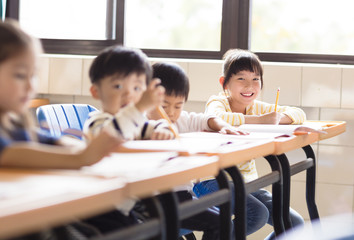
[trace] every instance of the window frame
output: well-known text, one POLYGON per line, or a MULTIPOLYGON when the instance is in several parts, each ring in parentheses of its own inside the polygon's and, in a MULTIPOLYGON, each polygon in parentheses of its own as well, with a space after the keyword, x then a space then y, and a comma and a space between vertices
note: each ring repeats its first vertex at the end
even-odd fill
MULTIPOLYGON (((182 50, 148 49, 141 49, 150 57, 173 58, 206 59, 222 59, 223 54, 230 48, 250 49, 250 35, 249 33, 250 25, 251 0, 223 0, 222 13, 221 40, 220 51, 204 51, 182 50)), ((44 49, 46 53, 61 54, 96 55, 104 48, 115 44, 124 45, 124 18, 125 0, 107 0, 108 5, 107 9, 116 10, 107 12, 107 29, 112 29, 112 31, 108 30, 106 32, 107 37, 110 38, 116 33, 117 39, 97 40, 77 40, 41 39, 44 49)), ((354 55, 348 55, 309 54, 282 53, 264 52, 254 52, 259 56, 262 61, 283 62, 317 63, 334 64, 354 64, 354 55)), ((6 13, 6 17, 19 19, 19 0, 12 0, 7 2, 6 13)))

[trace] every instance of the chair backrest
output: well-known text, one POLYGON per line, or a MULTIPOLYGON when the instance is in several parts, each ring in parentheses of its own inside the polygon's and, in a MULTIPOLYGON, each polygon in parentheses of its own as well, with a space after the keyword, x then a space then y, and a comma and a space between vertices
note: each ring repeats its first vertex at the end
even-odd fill
POLYGON ((65 135, 72 135, 81 139, 81 137, 76 134, 71 134, 70 131, 65 131, 69 129, 72 130, 81 131, 83 130, 83 126, 85 122, 88 118, 90 112, 97 111, 96 107, 86 104, 52 104, 38 107, 36 113, 39 125, 42 129, 48 131, 52 135, 58 137, 65 135))

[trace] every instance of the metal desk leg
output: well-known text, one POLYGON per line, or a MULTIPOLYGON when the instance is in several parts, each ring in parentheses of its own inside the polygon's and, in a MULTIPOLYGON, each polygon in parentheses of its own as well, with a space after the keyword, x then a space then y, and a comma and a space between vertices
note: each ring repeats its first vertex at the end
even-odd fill
POLYGON ((231 203, 232 199, 232 195, 229 181, 228 180, 226 174, 224 170, 220 170, 218 176, 217 174, 216 179, 218 183, 220 189, 228 189, 229 191, 229 201, 219 205, 220 213, 220 239, 230 240, 232 235, 232 222, 231 218, 232 214, 231 203))
POLYGON ((178 239, 179 235, 180 223, 179 218, 180 220, 178 209, 178 200, 176 194, 173 192, 169 192, 171 193, 167 193, 161 194, 157 196, 161 203, 162 207, 164 210, 165 217, 166 233, 166 239, 178 239))
POLYGON ((282 168, 283 178, 282 176, 283 184, 283 210, 282 208, 283 214, 283 218, 284 226, 285 230, 291 229, 292 227, 289 210, 290 210, 290 199, 291 177, 290 166, 289 161, 285 154, 282 154, 277 156, 280 162, 282 168))
POLYGON ((235 239, 238 240, 242 240, 246 239, 246 197, 245 184, 242 176, 239 170, 235 167, 230 167, 226 169, 224 169, 228 172, 232 179, 234 186, 235 197, 234 210, 235 219, 234 223, 235 239))
POLYGON ((306 176, 306 197, 308 209, 311 221, 312 220, 319 219, 319 215, 317 207, 315 200, 315 194, 316 174, 316 160, 314 152, 311 146, 308 145, 302 148, 305 152, 307 158, 311 158, 313 162, 313 166, 307 169, 306 176))
POLYGON ((280 181, 278 181, 272 184, 272 195, 273 213, 273 217, 272 215, 273 221, 274 229, 276 236, 284 232, 283 213, 282 214, 283 206, 283 179, 282 174, 283 174, 279 159, 275 156, 274 155, 271 155, 264 157, 269 163, 273 172, 278 171, 280 175, 280 181))

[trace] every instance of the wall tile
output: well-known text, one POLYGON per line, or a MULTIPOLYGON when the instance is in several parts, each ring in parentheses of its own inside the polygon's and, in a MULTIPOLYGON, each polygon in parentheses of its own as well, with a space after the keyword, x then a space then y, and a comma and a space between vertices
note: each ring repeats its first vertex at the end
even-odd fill
MULTIPOLYGON (((306 159, 306 155, 304 151, 301 149, 297 149, 286 153, 286 155, 290 163, 290 165, 292 165, 302 161, 306 159)), ((306 181, 306 171, 304 171, 294 175, 291 177, 292 181, 306 181)), ((316 143, 314 144, 311 145, 311 146, 315 154, 316 160, 316 165, 318 162, 318 144, 316 143)))
POLYGON ((190 89, 189 100, 194 101, 201 101, 206 102, 211 95, 215 95, 222 91, 222 87, 219 83, 219 79, 222 73, 222 62, 189 62, 189 71, 190 89))
POLYGON ((49 93, 52 94, 80 95, 81 95, 81 91, 82 87, 81 85, 82 81, 82 65, 83 67, 82 59, 78 58, 50 58, 49 85, 49 93))
POLYGON ((306 114, 307 121, 308 120, 319 120, 320 116, 320 108, 314 107, 301 107, 301 108, 306 114))
POLYGON ((61 95, 47 94, 43 94, 43 98, 48 98, 50 102, 50 104, 61 104, 70 103, 74 103, 74 96, 70 95, 61 95))
POLYGON ((341 75, 341 68, 329 67, 313 67, 303 66, 302 87, 302 106, 319 107, 326 107, 339 108, 340 106, 341 75))
POLYGON ((48 57, 40 57, 39 64, 38 80, 36 88, 37 93, 41 93, 45 94, 49 92, 49 63, 50 61, 48 57))
POLYGON ((321 141, 320 144, 331 144, 347 146, 354 146, 353 135, 354 137, 354 109, 348 110, 350 109, 332 109, 322 108, 320 112, 320 120, 327 120, 342 121, 346 121, 346 132, 343 133, 339 135, 326 140, 321 141))
POLYGON ((316 196, 317 206, 319 211, 319 215, 322 217, 335 215, 345 213, 349 213, 353 212, 352 204, 353 202, 353 186, 342 185, 334 184, 325 184, 319 183, 316 187, 316 196))
POLYGON ((306 183, 302 181, 292 181, 291 184, 290 203, 290 207, 295 210, 303 217, 305 221, 310 219, 307 206, 306 199, 306 183))
POLYGON ((185 111, 190 112, 195 112, 199 113, 200 112, 204 112, 205 110, 205 102, 201 101, 190 101, 188 100, 185 105, 184 108, 185 111))
POLYGON ((342 92, 341 107, 344 108, 354 108, 354 99, 353 95, 354 89, 354 68, 343 68, 342 71, 342 92))
POLYGON ((353 175, 354 163, 353 159, 354 153, 354 147, 333 146, 329 146, 319 145, 318 164, 318 171, 317 181, 319 182, 326 183, 347 184, 354 185, 354 173, 353 175))
POLYGON ((268 65, 264 65, 264 86, 262 91, 263 93, 263 101, 270 103, 275 103, 276 93, 279 86, 281 90, 279 97, 279 105, 301 106, 301 67, 297 66, 286 66, 268 65))
POLYGON ((94 59, 92 58, 86 58, 88 59, 83 59, 83 63, 82 80, 82 93, 80 93, 84 96, 91 96, 91 94, 89 90, 91 86, 91 84, 89 76, 89 70, 92 63, 94 59))

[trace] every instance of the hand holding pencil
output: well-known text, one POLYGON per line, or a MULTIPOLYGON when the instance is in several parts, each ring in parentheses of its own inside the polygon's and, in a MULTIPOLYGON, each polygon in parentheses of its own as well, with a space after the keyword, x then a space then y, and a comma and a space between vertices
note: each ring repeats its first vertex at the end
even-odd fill
POLYGON ((179 135, 178 134, 173 127, 172 123, 168 116, 164 110, 160 105, 159 107, 158 105, 157 110, 162 118, 166 120, 167 120, 168 124, 169 124, 169 128, 174 135, 175 138, 178 139, 179 139, 179 135))
POLYGON ((165 89, 160 85, 159 85, 161 81, 157 78, 154 78, 147 87, 146 91, 143 94, 140 100, 136 103, 136 107, 140 112, 144 112, 153 109, 154 107, 162 105, 163 102, 165 89))

